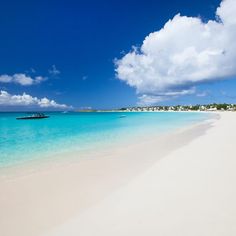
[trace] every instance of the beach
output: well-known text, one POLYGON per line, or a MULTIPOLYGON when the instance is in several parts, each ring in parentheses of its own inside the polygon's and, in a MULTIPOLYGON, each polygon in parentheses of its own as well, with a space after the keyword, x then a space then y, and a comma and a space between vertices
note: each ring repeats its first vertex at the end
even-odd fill
POLYGON ((236 112, 221 112, 216 114, 216 118, 151 138, 145 138, 140 142, 98 152, 89 158, 78 161, 74 160, 69 162, 63 161, 40 166, 25 166, 2 169, 0 177, 0 235, 8 236, 19 235, 30 236, 36 235, 55 236, 74 235, 93 236, 158 235, 189 235, 229 235, 236 235, 236 189, 235 185, 236 175, 235 141, 236 137, 236 112))

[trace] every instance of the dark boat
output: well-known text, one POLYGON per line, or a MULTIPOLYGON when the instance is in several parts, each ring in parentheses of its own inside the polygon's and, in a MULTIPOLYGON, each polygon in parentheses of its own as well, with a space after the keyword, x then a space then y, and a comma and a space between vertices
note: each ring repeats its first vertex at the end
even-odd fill
POLYGON ((36 113, 34 114, 33 114, 29 116, 22 117, 18 117, 15 119, 19 120, 23 120, 34 119, 38 119, 49 118, 49 116, 42 113, 36 113))

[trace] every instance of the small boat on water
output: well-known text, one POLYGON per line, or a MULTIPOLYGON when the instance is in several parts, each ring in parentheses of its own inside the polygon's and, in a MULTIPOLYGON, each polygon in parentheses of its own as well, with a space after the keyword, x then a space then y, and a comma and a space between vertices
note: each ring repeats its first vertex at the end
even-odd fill
POLYGON ((19 117, 15 118, 18 120, 23 120, 34 119, 38 119, 49 118, 49 116, 42 113, 35 113, 29 116, 19 117))
POLYGON ((127 116, 125 115, 120 115, 119 118, 125 118, 127 116))

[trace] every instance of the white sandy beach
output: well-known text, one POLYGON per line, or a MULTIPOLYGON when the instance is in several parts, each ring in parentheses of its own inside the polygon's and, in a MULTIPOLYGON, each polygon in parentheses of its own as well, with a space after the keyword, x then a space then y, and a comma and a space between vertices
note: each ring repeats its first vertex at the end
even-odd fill
POLYGON ((132 236, 154 235, 177 236, 215 236, 236 235, 236 153, 235 149, 236 139, 236 113, 220 113, 220 118, 212 123, 203 124, 150 140, 145 140, 139 143, 101 153, 97 158, 42 168, 30 173, 26 172, 24 168, 6 171, 1 170, 0 185, 0 235, 9 236, 17 235, 32 236, 38 235, 51 236, 77 235, 82 236, 132 236))

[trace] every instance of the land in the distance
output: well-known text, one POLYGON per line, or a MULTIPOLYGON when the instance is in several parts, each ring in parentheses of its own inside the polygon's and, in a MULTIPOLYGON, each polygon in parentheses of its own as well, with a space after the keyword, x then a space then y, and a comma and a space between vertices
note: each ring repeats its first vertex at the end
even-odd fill
POLYGON ((213 104, 209 104, 201 105, 200 104, 194 105, 184 105, 164 106, 157 106, 159 105, 153 106, 144 106, 126 107, 114 109, 106 109, 108 110, 100 109, 79 109, 76 111, 81 112, 138 112, 157 111, 236 111, 236 104, 230 104, 222 103, 224 104, 211 103, 213 104))

